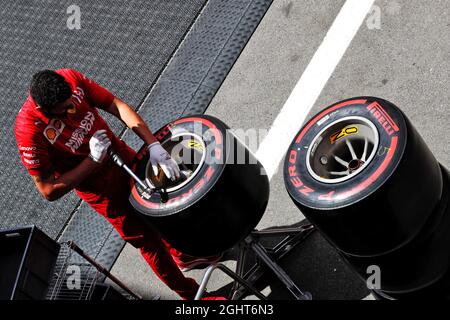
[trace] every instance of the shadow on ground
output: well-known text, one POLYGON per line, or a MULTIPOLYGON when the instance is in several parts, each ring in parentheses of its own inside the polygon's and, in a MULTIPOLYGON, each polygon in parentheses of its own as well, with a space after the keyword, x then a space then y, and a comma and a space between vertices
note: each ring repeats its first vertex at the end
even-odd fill
MULTIPOLYGON (((279 263, 294 281, 302 291, 307 291, 311 293, 314 300, 359 300, 367 296, 369 292, 363 281, 350 269, 337 252, 317 231, 315 231, 283 257, 279 263)), ((272 300, 289 300, 294 298, 291 294, 273 274, 270 270, 266 270, 264 274, 257 282, 255 286, 258 290, 262 290, 270 286, 270 292, 267 297, 272 300)), ((223 260, 236 260, 238 255, 238 248, 233 248, 225 254, 223 260)), ((231 283, 211 293, 215 295, 228 295, 232 287, 231 283)), ((245 271, 253 266, 256 260, 254 254, 249 252, 247 258, 245 271)), ((280 237, 268 239, 261 239, 261 243, 270 247, 274 245, 280 237)), ((306 223, 306 220, 288 227, 295 227, 306 223)))

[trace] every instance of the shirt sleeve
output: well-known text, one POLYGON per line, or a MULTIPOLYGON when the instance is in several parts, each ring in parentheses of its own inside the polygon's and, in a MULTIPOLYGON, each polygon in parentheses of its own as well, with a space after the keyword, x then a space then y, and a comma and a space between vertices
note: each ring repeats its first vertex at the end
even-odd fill
POLYGON ((17 135, 16 137, 21 161, 28 171, 31 176, 38 175, 51 169, 51 163, 47 145, 34 136, 27 138, 21 137, 21 135, 17 135))
POLYGON ((78 81, 81 82, 83 89, 87 98, 92 104, 95 108, 96 107, 103 109, 110 106, 113 101, 114 96, 111 92, 83 74, 75 70, 71 69, 71 72, 74 73, 78 81))

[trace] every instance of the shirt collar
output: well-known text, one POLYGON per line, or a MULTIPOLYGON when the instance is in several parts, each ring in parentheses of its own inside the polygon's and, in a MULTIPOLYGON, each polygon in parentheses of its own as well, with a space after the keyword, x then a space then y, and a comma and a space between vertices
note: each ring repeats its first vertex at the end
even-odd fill
POLYGON ((42 112, 40 107, 35 103, 31 97, 32 96, 28 96, 27 101, 30 107, 30 112, 41 121, 48 125, 51 119, 49 118, 42 112))

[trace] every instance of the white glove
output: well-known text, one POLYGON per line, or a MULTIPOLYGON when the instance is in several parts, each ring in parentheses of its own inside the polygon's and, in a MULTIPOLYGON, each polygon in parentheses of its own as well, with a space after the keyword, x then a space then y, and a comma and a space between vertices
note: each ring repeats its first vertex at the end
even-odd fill
POLYGON ((110 147, 111 143, 110 139, 107 137, 106 130, 97 130, 91 138, 89 142, 90 151, 90 155, 89 155, 92 160, 98 163, 104 162, 103 161, 107 154, 108 148, 110 147))
POLYGON ((152 166, 153 173, 156 177, 158 174, 158 165, 159 165, 168 179, 174 180, 180 178, 180 170, 175 160, 173 160, 167 151, 163 148, 159 142, 155 142, 148 146, 149 154, 149 159, 152 166))

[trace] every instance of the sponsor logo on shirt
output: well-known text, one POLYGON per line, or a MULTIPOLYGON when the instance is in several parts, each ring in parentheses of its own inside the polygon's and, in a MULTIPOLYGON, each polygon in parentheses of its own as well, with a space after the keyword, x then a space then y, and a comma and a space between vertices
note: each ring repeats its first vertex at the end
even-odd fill
POLYGON ((75 114, 76 112, 76 108, 73 104, 73 106, 67 109, 67 113, 71 114, 75 114))
POLYGON ((82 101, 84 99, 84 95, 85 95, 84 91, 81 87, 77 86, 73 92, 72 97, 73 98, 75 103, 79 105, 82 101))
POLYGON ((23 158, 24 162, 31 165, 36 165, 40 163, 39 159, 31 159, 23 158))
POLYGON ((92 128, 95 120, 95 118, 94 114, 90 111, 88 111, 86 115, 82 121, 80 123, 79 127, 73 132, 71 137, 68 142, 67 141, 65 145, 70 148, 74 154, 77 150, 82 144, 84 139, 88 134, 92 128))
POLYGON ((57 119, 52 119, 49 124, 44 130, 44 135, 51 144, 55 144, 54 143, 57 139, 63 130, 65 126, 65 125, 61 120, 57 119))
POLYGON ((29 147, 23 146, 19 146, 19 150, 22 151, 35 151, 37 148, 34 146, 29 147))
POLYGON ((36 154, 32 153, 24 152, 22 153, 24 157, 33 158, 37 157, 36 156, 36 154))
POLYGON ((38 164, 39 162, 39 160, 37 159, 33 159, 37 157, 37 154, 33 152, 37 150, 38 149, 34 146, 29 146, 31 147, 23 146, 19 146, 19 149, 20 151, 24 161, 29 164, 38 164))

